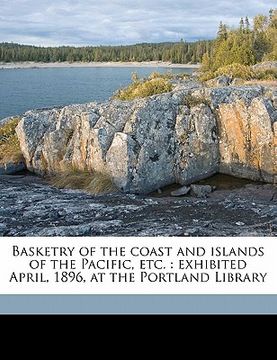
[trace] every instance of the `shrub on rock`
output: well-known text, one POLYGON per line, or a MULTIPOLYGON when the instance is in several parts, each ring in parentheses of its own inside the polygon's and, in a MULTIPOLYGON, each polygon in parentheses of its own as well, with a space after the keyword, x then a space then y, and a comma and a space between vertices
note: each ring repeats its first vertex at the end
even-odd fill
POLYGON ((143 98, 172 91, 173 87, 167 77, 160 75, 158 77, 157 73, 153 73, 148 79, 138 79, 137 77, 133 78, 133 83, 127 87, 119 90, 113 97, 120 100, 132 100, 138 98, 143 98))

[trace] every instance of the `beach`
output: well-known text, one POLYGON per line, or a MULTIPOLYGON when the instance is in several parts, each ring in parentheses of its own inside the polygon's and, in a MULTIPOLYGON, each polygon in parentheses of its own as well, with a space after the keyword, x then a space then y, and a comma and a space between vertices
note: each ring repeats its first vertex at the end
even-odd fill
POLYGON ((146 67, 153 68, 157 67, 172 68, 187 68, 198 69, 200 66, 200 64, 174 64, 167 62, 152 61, 150 62, 72 62, 74 63, 66 62, 51 62, 47 63, 39 62, 20 62, 0 63, 0 69, 25 69, 48 68, 74 68, 107 67, 146 67))

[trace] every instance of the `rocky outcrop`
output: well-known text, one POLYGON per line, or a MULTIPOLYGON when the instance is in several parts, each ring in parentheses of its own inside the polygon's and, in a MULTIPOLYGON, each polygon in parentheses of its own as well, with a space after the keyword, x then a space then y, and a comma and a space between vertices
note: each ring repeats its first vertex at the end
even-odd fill
MULTIPOLYGON (((111 176, 117 186, 124 192, 145 193, 176 182, 183 184, 204 178, 218 171, 218 141, 214 132, 216 127, 216 120, 209 107, 203 104, 190 107, 186 103, 185 98, 193 90, 185 88, 174 92, 155 96, 130 102, 112 101, 102 104, 92 104, 69 106, 60 110, 56 109, 43 111, 30 111, 25 114, 18 126, 17 132, 28 169, 37 173, 41 174, 61 171, 69 167, 107 173, 111 176)), ((192 88, 199 86, 194 84, 192 88)))
POLYGON ((241 177, 268 182, 276 182, 277 178, 277 121, 277 113, 269 99, 261 98, 254 98, 248 105, 240 99, 230 104, 221 104, 219 107, 219 124, 220 146, 220 171, 224 173, 241 177))
POLYGON ((123 101, 113 100, 100 104, 95 103, 68 106, 62 109, 57 109, 27 112, 22 118, 17 128, 17 134, 28 169, 40 174, 62 171, 67 168, 87 169, 108 174, 121 191, 135 193, 147 193, 173 183, 187 185, 218 172, 269 182, 276 182, 276 152, 277 118, 276 95, 259 86, 241 87, 204 88, 201 84, 190 81, 185 81, 172 92, 132 101, 123 101))
POLYGON ((233 78, 229 76, 225 75, 221 75, 213 79, 207 81, 206 84, 210 87, 225 87, 231 85, 233 81, 233 78))

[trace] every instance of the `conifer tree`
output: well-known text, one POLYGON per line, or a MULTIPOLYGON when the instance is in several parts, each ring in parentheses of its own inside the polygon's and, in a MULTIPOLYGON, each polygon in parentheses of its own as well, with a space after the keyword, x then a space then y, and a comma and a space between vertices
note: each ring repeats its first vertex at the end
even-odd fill
POLYGON ((248 17, 246 17, 245 20, 245 29, 248 31, 250 31, 250 23, 248 17))
POLYGON ((227 26, 221 21, 219 25, 218 31, 217 34, 217 39, 221 41, 222 40, 226 40, 227 38, 227 26))
POLYGON ((244 24, 244 20, 242 17, 240 20, 240 27, 239 28, 241 32, 243 32, 245 28, 244 24))

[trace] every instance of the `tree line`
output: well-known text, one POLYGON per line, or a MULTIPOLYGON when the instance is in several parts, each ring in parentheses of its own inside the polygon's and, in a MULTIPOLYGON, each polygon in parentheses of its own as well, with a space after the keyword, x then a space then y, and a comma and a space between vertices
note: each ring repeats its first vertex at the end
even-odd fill
POLYGON ((122 61, 126 62, 135 61, 160 61, 176 63, 198 63, 202 62, 203 66, 202 70, 214 72, 219 68, 233 64, 252 65, 259 62, 269 60, 277 60, 277 9, 270 11, 268 16, 262 15, 258 15, 254 18, 252 26, 248 18, 241 19, 238 29, 229 28, 221 22, 218 29, 217 38, 214 40, 207 40, 192 42, 187 42, 183 40, 178 42, 156 43, 146 43, 123 46, 97 46, 75 47, 68 46, 54 47, 42 47, 16 44, 14 43, 0 43, 0 62, 7 62, 31 61, 38 62, 73 62, 77 61, 82 62, 93 62, 122 61))
POLYGON ((268 16, 262 15, 257 15, 253 20, 252 26, 248 18, 241 18, 238 28, 234 29, 229 28, 221 22, 218 31, 216 40, 212 44, 212 45, 202 59, 202 70, 205 71, 215 72, 220 68, 235 64, 239 64, 248 66, 265 61, 277 61, 277 9, 270 11, 268 16))
POLYGON ((210 51, 212 42, 208 40, 192 42, 186 42, 182 40, 180 42, 174 43, 147 43, 125 46, 102 46, 72 47, 68 46, 54 47, 42 47, 23 45, 12 43, 0 43, 0 62, 7 62, 31 61, 38 62, 62 62, 66 61, 73 62, 94 62, 121 61, 125 62, 136 61, 162 61, 176 63, 200 63, 204 54, 210 51))

